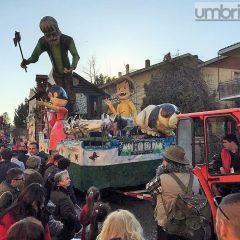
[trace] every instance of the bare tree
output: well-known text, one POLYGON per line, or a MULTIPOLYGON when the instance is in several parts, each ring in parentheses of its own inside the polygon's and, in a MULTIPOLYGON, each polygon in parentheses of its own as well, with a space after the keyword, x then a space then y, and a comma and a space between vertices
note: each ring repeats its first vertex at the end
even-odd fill
POLYGON ((84 67, 83 71, 88 77, 91 83, 94 83, 97 75, 98 75, 98 71, 96 67, 96 56, 92 55, 89 59, 88 62, 88 66, 86 67, 84 67))

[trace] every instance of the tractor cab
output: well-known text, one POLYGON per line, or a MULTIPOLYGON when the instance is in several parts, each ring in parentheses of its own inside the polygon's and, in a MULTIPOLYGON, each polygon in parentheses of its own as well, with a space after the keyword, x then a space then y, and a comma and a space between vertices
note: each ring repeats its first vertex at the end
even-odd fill
POLYGON ((222 174, 219 168, 216 167, 216 161, 221 161, 222 158, 221 153, 223 146, 223 137, 228 134, 234 134, 240 141, 240 133, 239 129, 240 125, 240 109, 235 108, 233 109, 229 109, 210 111, 193 113, 181 114, 178 116, 177 137, 177 144, 181 146, 185 149, 187 158, 190 160, 193 166, 193 172, 197 177, 207 198, 211 208, 214 223, 215 223, 216 207, 214 203, 214 197, 223 197, 231 193, 240 192, 240 171, 236 169, 228 173, 222 174))

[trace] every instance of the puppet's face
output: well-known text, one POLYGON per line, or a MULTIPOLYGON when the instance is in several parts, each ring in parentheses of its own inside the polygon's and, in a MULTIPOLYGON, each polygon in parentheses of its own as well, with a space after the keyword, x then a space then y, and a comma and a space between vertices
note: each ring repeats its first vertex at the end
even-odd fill
POLYGON ((54 106, 64 107, 66 106, 68 101, 67 100, 58 98, 58 93, 56 93, 56 92, 52 94, 50 91, 48 95, 51 101, 54 106))
POLYGON ((116 93, 120 100, 124 100, 129 98, 131 96, 132 92, 130 89, 129 84, 127 81, 124 81, 122 82, 118 84, 117 83, 116 89, 117 87, 117 93, 116 93))
POLYGON ((49 44, 53 46, 54 45, 55 45, 59 44, 60 40, 60 32, 57 30, 52 30, 54 31, 44 33, 44 36, 46 40, 49 44))
POLYGON ((158 130, 160 132, 167 135, 172 133, 172 131, 176 128, 177 122, 177 114, 175 113, 171 115, 173 116, 169 117, 163 117, 161 114, 161 109, 158 117, 156 129, 157 128, 158 130))
POLYGON ((177 116, 175 113, 169 118, 162 117, 159 113, 159 116, 158 121, 161 122, 162 125, 167 128, 171 129, 175 129, 177 124, 177 116))
POLYGON ((175 112, 169 119, 169 127, 173 129, 175 129, 177 124, 177 115, 175 112))

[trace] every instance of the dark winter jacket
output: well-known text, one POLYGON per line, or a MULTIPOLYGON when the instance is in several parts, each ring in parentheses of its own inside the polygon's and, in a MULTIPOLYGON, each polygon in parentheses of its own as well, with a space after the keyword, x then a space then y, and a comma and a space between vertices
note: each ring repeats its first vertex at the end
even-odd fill
POLYGON ((54 213, 54 217, 55 219, 60 221, 64 224, 63 229, 59 237, 59 240, 69 240, 74 237, 74 234, 80 230, 81 226, 77 215, 75 211, 74 205, 70 198, 68 194, 68 191, 62 187, 58 187, 56 186, 51 193, 51 200, 56 206, 55 212, 54 213))

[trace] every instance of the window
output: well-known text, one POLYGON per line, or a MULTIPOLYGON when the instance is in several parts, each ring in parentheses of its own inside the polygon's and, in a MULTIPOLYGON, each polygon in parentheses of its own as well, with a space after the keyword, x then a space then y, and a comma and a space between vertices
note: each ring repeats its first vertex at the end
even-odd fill
POLYGON ((210 117, 206 119, 207 131, 207 140, 208 154, 209 172, 214 174, 220 169, 215 169, 215 164, 220 158, 221 151, 222 147, 222 141, 223 137, 227 134, 235 134, 238 138, 237 127, 237 122, 232 116, 228 115, 226 116, 210 117))
POLYGON ((236 79, 240 79, 240 72, 233 72, 233 79, 235 80, 236 79))
POLYGON ((200 164, 205 162, 205 158, 204 160, 205 154, 204 136, 204 132, 203 121, 198 117, 193 117, 195 118, 191 118, 181 119, 178 124, 177 131, 178 137, 177 142, 178 140, 177 144, 184 148, 185 152, 186 152, 186 156, 190 161, 190 162, 194 167, 196 164, 200 164))
POLYGON ((189 159, 190 163, 191 164, 195 164, 193 163, 192 154, 192 137, 193 139, 192 128, 193 124, 191 118, 185 118, 187 119, 182 119, 178 122, 177 131, 178 136, 177 140, 177 144, 183 148, 185 148, 184 149, 186 153, 186 157, 189 159))

